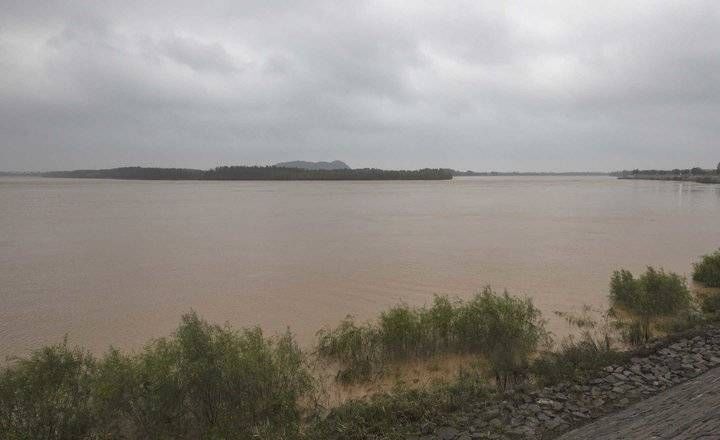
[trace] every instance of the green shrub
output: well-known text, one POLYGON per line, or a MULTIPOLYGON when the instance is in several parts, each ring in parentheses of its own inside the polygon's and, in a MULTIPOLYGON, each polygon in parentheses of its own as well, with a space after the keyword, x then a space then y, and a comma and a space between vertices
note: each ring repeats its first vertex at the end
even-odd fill
MULTIPOLYGON (((99 438, 113 438, 122 432, 129 438, 147 438, 140 433, 152 432, 152 426, 158 422, 155 416, 156 412, 145 412, 143 406, 134 408, 138 398, 137 394, 141 384, 138 372, 138 368, 133 358, 111 348, 105 356, 97 362, 97 366, 93 380, 91 399, 96 403, 96 431, 99 438)), ((147 393, 144 399, 148 400, 153 397, 147 393)), ((152 392, 148 388, 145 393, 152 392)))
POLYGON ((502 295, 498 295, 487 286, 482 292, 474 297, 465 307, 469 311, 461 315, 464 320, 462 327, 464 336, 473 335, 477 336, 478 352, 484 355, 495 375, 498 388, 503 392, 512 381, 518 381, 524 376, 531 355, 535 353, 539 345, 547 335, 545 331, 540 311, 534 306, 529 298, 512 297, 506 292, 502 295))
POLYGON ((454 303, 446 296, 435 295, 431 308, 419 307, 411 308, 404 304, 397 305, 382 313, 379 320, 377 330, 381 340, 382 348, 390 359, 404 359, 418 357, 426 357, 441 352, 452 351, 454 321, 461 302, 454 303))
POLYGON ((693 280, 703 283, 709 287, 720 287, 720 249, 712 254, 703 256, 701 261, 693 264, 694 269, 693 276, 693 280))
POLYGON ((640 342, 647 341, 652 335, 652 325, 660 318, 673 316, 689 308, 691 298, 684 279, 674 273, 665 273, 662 269, 657 270, 652 267, 648 267, 646 272, 636 279, 629 271, 622 269, 613 273, 610 286, 610 301, 613 308, 630 316, 632 320, 628 326, 631 342, 640 342))
POLYGON ((391 308, 380 315, 378 326, 378 332, 380 336, 382 346, 388 357, 394 359, 401 359, 423 355, 428 351, 427 342, 427 337, 424 323, 420 316, 426 313, 421 313, 403 304, 391 308))
POLYGON ((477 294, 470 300, 459 305, 455 311, 455 317, 452 322, 451 332, 455 348, 460 352, 469 353, 479 353, 484 350, 487 339, 488 330, 487 326, 485 301, 481 299, 481 294, 477 294))
POLYGON ((16 362, 0 374, 0 439, 82 439, 121 438, 144 439, 258 439, 294 438, 298 436, 301 416, 299 401, 311 393, 313 385, 302 354, 289 333, 276 338, 265 338, 259 328, 235 332, 228 328, 211 325, 191 313, 184 316, 178 330, 170 337, 154 341, 137 355, 126 355, 112 349, 99 361, 79 350, 69 350, 65 344, 37 350, 29 359, 16 362))
POLYGON ((28 439, 69 439, 87 438, 92 431, 94 424, 93 410, 90 405, 91 385, 91 378, 94 373, 95 363, 91 355, 77 348, 70 349, 65 341, 61 344, 50 346, 36 351, 28 359, 16 359, 0 373, 0 438, 11 440, 28 439))
POLYGON ((201 437, 206 438, 249 438, 260 431, 267 431, 267 426, 278 429, 277 435, 286 435, 297 430, 300 414, 297 404, 298 400, 311 389, 311 379, 303 364, 303 356, 289 333, 277 339, 265 339, 259 328, 239 332, 206 323, 193 313, 184 316, 173 338, 159 340, 150 345, 137 360, 140 389, 136 389, 130 403, 135 408, 152 415, 153 423, 146 428, 146 435, 151 438, 201 437))
POLYGON ((431 335, 429 338, 432 341, 435 351, 440 351, 450 346, 451 342, 453 327, 453 323, 456 313, 456 307, 447 296, 434 295, 433 306, 424 314, 425 326, 430 329, 431 335))

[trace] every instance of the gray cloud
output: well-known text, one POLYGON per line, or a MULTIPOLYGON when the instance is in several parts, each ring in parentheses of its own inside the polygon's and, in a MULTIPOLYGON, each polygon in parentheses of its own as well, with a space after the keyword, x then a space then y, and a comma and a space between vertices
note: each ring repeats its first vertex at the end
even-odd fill
POLYGON ((575 2, 571 1, 450 2, 226 1, 58 1, 32 2, 4 0, 0 24, 0 169, 44 169, 102 167, 131 164, 206 167, 222 163, 265 163, 295 159, 320 160, 342 159, 354 166, 408 167, 443 166, 465 169, 611 169, 633 167, 711 166, 720 159, 720 6, 714 1, 575 2))
POLYGON ((189 38, 179 37, 174 37, 163 41, 159 45, 159 51, 178 64, 184 65, 195 71, 200 73, 205 72, 230 73, 237 72, 238 68, 235 62, 222 45, 218 43, 202 43, 189 38))

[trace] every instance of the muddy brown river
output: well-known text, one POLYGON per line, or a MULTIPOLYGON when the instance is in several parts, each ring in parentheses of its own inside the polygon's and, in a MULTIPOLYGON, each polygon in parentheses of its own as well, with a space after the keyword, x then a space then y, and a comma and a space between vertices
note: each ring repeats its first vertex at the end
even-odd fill
POLYGON ((193 309, 210 321, 241 326, 259 325, 271 333, 290 327, 304 343, 310 343, 317 329, 351 314, 368 319, 393 303, 424 304, 436 293, 467 297, 485 285, 532 297, 550 320, 550 328, 562 333, 562 325, 553 319, 552 311, 605 305, 610 273, 619 266, 638 271, 651 263, 689 276, 693 259, 720 247, 720 186, 691 183, 618 180, 608 177, 484 177, 420 182, 170 182, 17 178, 0 178, 0 356, 20 355, 43 344, 61 341, 63 337, 99 352, 109 345, 129 349, 139 347, 150 338, 165 335, 173 331, 182 313, 193 309))

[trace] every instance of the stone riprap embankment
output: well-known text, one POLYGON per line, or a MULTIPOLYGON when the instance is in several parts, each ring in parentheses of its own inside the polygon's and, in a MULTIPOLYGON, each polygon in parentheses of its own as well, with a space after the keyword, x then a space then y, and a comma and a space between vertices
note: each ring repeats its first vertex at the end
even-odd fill
MULTIPOLYGON (((596 377, 581 383, 562 383, 533 391, 510 393, 502 400, 480 402, 447 418, 442 427, 429 422, 418 427, 418 433, 407 438, 411 439, 434 440, 506 439, 545 439, 554 438, 574 427, 588 423, 592 420, 621 410, 636 402, 650 397, 699 376, 715 367, 720 367, 720 328, 710 328, 698 335, 669 342, 658 341, 647 345, 642 350, 645 355, 630 358, 627 364, 608 366, 596 377)), ((720 405, 720 394, 715 404, 720 405)))
POLYGON ((617 413, 607 416, 564 435, 557 440, 625 440, 629 439, 688 440, 720 440, 720 367, 719 367, 643 401, 617 413))

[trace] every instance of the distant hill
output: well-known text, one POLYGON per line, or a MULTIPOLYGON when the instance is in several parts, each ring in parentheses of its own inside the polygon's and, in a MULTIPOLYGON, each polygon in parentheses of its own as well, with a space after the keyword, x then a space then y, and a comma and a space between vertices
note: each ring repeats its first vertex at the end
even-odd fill
POLYGON ((351 169, 347 164, 338 160, 330 162, 318 161, 320 162, 298 161, 294 161, 284 162, 278 163, 274 165, 275 167, 292 168, 298 168, 308 170, 332 170, 351 169))

